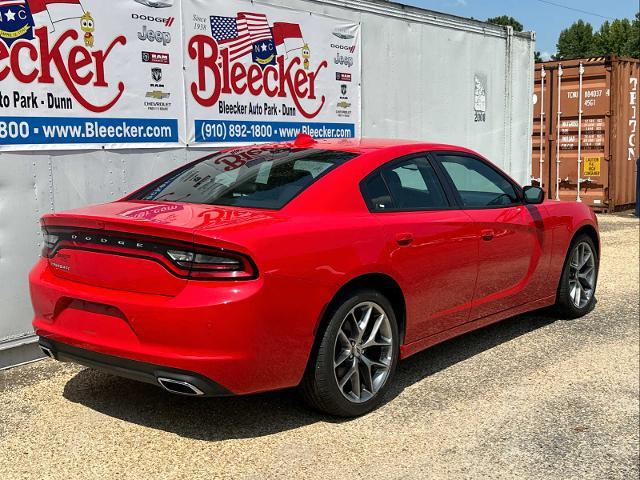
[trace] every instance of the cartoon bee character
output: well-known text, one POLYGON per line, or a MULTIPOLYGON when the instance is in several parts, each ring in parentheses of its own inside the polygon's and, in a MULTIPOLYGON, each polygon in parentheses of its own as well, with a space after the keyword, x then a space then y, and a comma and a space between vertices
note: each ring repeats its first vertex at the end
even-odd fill
POLYGON ((302 48, 301 53, 301 55, 303 59, 303 68, 308 71, 310 64, 310 60, 309 62, 310 55, 310 51, 309 47, 307 43, 305 43, 302 48))
POLYGON ((83 32, 85 32, 84 36, 84 40, 85 46, 90 48, 94 46, 94 37, 92 33, 95 29, 94 20, 90 13, 91 12, 86 11, 80 19, 80 27, 83 32))

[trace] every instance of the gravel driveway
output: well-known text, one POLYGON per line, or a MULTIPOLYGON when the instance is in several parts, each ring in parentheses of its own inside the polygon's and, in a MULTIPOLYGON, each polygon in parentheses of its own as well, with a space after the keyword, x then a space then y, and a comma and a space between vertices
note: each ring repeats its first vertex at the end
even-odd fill
POLYGON ((183 479, 208 478, 453 478, 638 479, 639 469, 639 222, 629 215, 601 216, 603 251, 596 309, 582 320, 562 321, 538 312, 514 318, 432 348, 401 363, 390 401, 377 411, 358 419, 339 422, 307 410, 290 391, 239 398, 193 399, 171 396, 155 387, 48 360, 0 372, 0 479, 183 479))

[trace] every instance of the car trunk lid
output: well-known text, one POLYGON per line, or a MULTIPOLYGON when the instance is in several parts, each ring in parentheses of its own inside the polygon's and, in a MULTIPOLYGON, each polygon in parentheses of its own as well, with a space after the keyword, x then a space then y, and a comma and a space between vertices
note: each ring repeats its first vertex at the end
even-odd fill
POLYGON ((168 250, 194 250, 194 233, 208 231, 206 235, 197 235, 199 245, 237 250, 248 256, 244 248, 228 241, 227 236, 241 241, 243 235, 233 235, 243 226, 272 218, 269 214, 241 208, 167 202, 121 201, 43 216, 43 227, 49 236, 57 240, 56 247, 52 249, 49 262, 55 275, 73 281, 106 288, 131 292, 175 296, 188 284, 187 275, 168 259, 168 250))

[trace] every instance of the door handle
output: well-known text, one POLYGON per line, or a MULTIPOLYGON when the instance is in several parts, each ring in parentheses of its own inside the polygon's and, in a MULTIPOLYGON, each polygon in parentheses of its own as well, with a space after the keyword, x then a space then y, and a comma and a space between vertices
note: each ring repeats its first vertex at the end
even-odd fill
POLYGON ((413 237, 411 233, 400 233, 396 235, 396 241, 398 245, 403 246, 407 246, 412 243, 413 239, 413 237))
POLYGON ((490 229, 486 229, 481 231, 481 236, 482 240, 489 241, 493 239, 494 237, 494 231, 490 229))

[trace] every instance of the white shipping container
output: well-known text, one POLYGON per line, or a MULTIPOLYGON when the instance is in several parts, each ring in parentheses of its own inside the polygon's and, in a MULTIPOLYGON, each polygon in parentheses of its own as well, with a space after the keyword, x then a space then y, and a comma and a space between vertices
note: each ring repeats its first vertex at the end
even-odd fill
MULTIPOLYGON (((396 137, 457 144, 474 149, 500 166, 522 184, 531 177, 531 135, 534 35, 530 33, 513 33, 512 29, 379 0, 342 1, 332 0, 272 0, 265 3, 361 22, 362 36, 362 135, 366 137, 396 137)), ((0 324, 0 368, 32 359, 38 355, 31 323, 32 313, 26 276, 38 257, 42 242, 38 218, 44 213, 115 200, 140 185, 185 162, 203 155, 204 149, 155 149, 47 151, 0 153, 0 324)))

